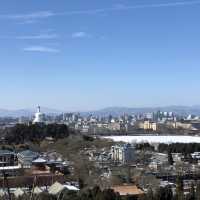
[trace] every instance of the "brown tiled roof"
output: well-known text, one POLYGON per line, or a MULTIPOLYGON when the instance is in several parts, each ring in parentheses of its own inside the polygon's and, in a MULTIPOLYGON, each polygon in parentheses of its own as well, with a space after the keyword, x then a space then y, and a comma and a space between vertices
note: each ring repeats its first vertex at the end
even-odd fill
POLYGON ((111 188, 116 192, 118 192, 121 196, 132 195, 136 196, 144 194, 144 192, 135 185, 124 185, 120 186, 115 186, 111 188))

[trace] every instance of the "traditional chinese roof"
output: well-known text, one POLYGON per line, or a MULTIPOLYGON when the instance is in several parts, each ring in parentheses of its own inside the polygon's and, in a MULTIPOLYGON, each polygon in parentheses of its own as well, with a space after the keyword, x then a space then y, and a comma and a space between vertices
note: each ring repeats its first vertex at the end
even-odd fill
POLYGON ((35 157, 39 156, 39 153, 31 151, 32 150, 26 150, 21 152, 18 154, 24 157, 35 157))
POLYGON ((120 186, 115 186, 111 188, 114 190, 114 191, 119 193, 121 197, 122 196, 131 195, 136 195, 136 196, 144 194, 144 192, 135 185, 124 185, 120 186))
POLYGON ((18 198, 19 197, 23 195, 24 193, 24 191, 20 188, 16 189, 14 192, 14 196, 18 198))
POLYGON ((14 152, 7 150, 0 150, 0 155, 9 154, 16 154, 14 152))
POLYGON ((59 182, 55 182, 54 184, 49 187, 48 192, 51 194, 55 195, 61 192, 65 189, 64 185, 60 184, 59 182))
POLYGON ((32 163, 45 163, 48 162, 44 159, 42 158, 38 158, 34 160, 33 159, 32 163))

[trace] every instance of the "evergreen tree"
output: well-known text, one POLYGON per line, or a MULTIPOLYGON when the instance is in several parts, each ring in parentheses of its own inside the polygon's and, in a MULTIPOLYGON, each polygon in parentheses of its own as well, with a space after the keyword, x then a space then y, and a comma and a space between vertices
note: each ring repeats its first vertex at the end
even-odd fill
POLYGON ((148 200, 154 200, 154 196, 152 188, 149 188, 147 194, 148 195, 146 195, 148 200))
POLYGON ((190 189, 189 200, 195 200, 195 189, 194 184, 193 182, 190 189))
POLYGON ((179 176, 178 175, 176 182, 176 199, 179 200, 183 200, 184 198, 184 190, 183 181, 181 177, 179 176))
POLYGON ((158 188, 153 199, 154 200, 172 200, 173 198, 173 193, 170 186, 168 186, 164 188, 162 187, 158 188))
POLYGON ((173 194, 172 190, 170 186, 168 186, 165 188, 165 192, 164 196, 165 200, 172 200, 173 198, 173 194))
POLYGON ((81 189, 85 188, 84 187, 84 182, 82 178, 79 178, 78 181, 80 190, 81 189))
POLYGON ((169 165, 173 165, 174 161, 173 162, 172 152, 170 151, 168 151, 168 161, 169 165))
POLYGON ((195 200, 200 200, 200 181, 198 181, 197 184, 196 189, 195 200))

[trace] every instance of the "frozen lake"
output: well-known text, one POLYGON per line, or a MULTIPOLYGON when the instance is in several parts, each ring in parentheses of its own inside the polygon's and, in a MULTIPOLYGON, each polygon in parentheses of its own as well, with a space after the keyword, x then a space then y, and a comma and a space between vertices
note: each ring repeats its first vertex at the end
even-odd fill
POLYGON ((108 138, 114 140, 116 142, 120 142, 120 141, 128 143, 145 143, 143 142, 152 143, 167 143, 165 144, 174 143, 200 143, 200 137, 196 136, 108 136, 103 138, 108 138))

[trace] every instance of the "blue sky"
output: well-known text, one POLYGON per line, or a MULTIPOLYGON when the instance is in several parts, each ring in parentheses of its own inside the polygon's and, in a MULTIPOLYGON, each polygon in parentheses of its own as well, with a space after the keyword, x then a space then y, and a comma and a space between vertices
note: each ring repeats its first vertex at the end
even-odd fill
POLYGON ((1 93, 0 108, 8 108, 13 109, 34 107, 39 104, 43 106, 67 110, 90 110, 102 108, 109 106, 126 106, 130 107, 176 105, 198 105, 200 101, 199 89, 200 85, 200 28, 199 24, 200 14, 200 1, 151 0, 75 0, 71 1, 61 0, 57 1, 43 0, 7 0, 1 2, 0 13, 0 89, 1 93))

